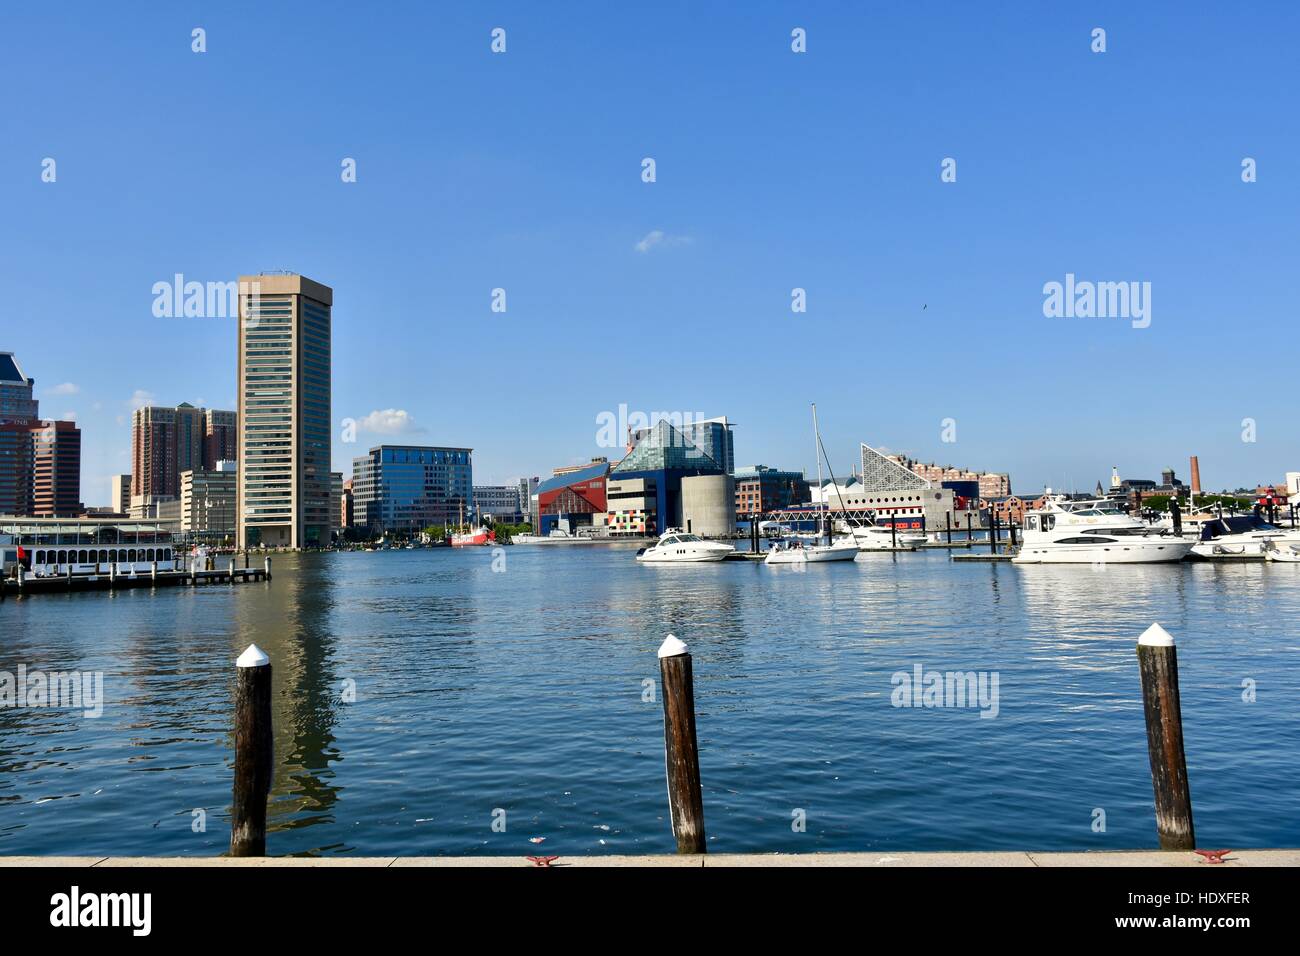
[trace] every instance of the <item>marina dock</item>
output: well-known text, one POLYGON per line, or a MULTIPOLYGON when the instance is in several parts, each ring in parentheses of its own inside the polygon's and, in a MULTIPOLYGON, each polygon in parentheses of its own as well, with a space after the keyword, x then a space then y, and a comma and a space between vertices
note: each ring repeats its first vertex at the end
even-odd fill
POLYGON ((5 579, 0 587, 0 600, 42 594, 166 587, 213 585, 230 585, 268 581, 272 579, 269 559, 263 568, 233 567, 211 570, 163 571, 116 575, 108 574, 34 577, 28 576, 21 580, 5 579))

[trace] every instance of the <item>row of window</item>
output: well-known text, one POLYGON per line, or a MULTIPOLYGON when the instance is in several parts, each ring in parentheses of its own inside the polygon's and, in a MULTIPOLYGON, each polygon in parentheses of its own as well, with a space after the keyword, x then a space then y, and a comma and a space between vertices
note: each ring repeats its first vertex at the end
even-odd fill
POLYGON ((107 564, 114 561, 137 562, 168 561, 172 560, 172 548, 130 548, 132 549, 68 550, 36 550, 33 562, 38 565, 49 564, 107 564))

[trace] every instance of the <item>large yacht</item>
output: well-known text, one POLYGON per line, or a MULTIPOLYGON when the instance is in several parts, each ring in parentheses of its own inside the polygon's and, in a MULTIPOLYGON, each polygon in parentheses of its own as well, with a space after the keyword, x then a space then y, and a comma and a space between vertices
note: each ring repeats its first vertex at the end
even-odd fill
POLYGON ((723 561, 728 555, 735 553, 734 546, 718 542, 711 542, 677 528, 668 528, 654 545, 638 550, 636 557, 636 561, 651 563, 693 563, 723 561))
POLYGON ((1147 525, 1123 512, 1115 502, 1106 500, 1074 501, 1062 495, 1049 496, 1043 508, 1025 514, 1022 546, 1013 559, 1013 563, 1161 563, 1183 560, 1191 550, 1193 542, 1180 537, 1155 531, 1147 525))

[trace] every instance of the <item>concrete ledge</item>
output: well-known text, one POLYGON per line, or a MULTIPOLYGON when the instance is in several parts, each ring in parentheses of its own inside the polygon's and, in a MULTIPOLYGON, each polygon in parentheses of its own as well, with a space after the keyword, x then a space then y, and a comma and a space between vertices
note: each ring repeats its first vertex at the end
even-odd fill
MULTIPOLYGON (((874 867, 1189 867, 1210 865, 1194 852, 1128 851, 1057 852, 998 851, 986 852, 902 852, 782 854, 745 854, 610 856, 559 856, 551 865, 556 868, 645 867, 874 867)), ((24 856, 0 857, 0 867, 266 867, 277 868, 314 867, 384 868, 391 867, 531 867, 535 865, 522 856, 428 857, 280 857, 249 858, 211 857, 58 857, 24 856)), ((1224 866, 1300 867, 1300 849, 1256 849, 1229 852, 1224 866)))

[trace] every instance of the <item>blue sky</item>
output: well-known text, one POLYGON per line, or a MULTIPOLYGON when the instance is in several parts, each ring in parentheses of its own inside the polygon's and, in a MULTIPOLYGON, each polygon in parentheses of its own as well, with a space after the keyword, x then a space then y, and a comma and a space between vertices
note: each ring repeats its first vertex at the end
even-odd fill
POLYGON ((1152 477, 1198 453, 1207 486, 1274 481, 1300 466, 1300 431, 1293 394, 1300 155, 1295 118, 1297 5, 1277 2, 1213 11, 1210 3, 790 4, 723 5, 186 3, 7 8, 0 26, 0 262, 0 348, 18 353, 49 417, 73 411, 84 432, 83 498, 106 504, 109 474, 129 470, 129 415, 133 400, 234 407, 235 329, 231 319, 155 319, 151 286, 176 274, 206 282, 273 268, 298 271, 334 287, 334 467, 350 473, 350 458, 379 441, 472 445, 479 484, 596 456, 597 416, 628 408, 732 417, 739 462, 814 469, 807 403, 816 400, 836 473, 848 471, 859 441, 965 467, 1010 471, 1016 490, 1091 485, 1117 465, 1126 476, 1152 477), (1151 282, 1151 320, 1044 317, 1043 286, 1070 273, 1092 281, 1151 282), (342 418, 401 409, 404 433, 361 432, 354 446, 339 442, 342 418), (792 28, 806 28, 808 53, 790 51, 792 28), (506 29, 507 53, 490 52, 492 28, 506 29), (957 159, 957 182, 939 181, 943 158, 957 159), (191 52, 192 28, 207 30, 207 53, 191 52), (794 287, 807 289, 807 313, 790 311, 794 287), (1242 158, 1256 159, 1258 182, 1242 183, 1242 158), (340 181, 344 157, 357 160, 357 183, 340 181), (507 312, 491 312, 491 289, 506 289, 507 312), (642 158, 655 158, 657 182, 641 182, 642 158), (41 182, 43 158, 57 160, 57 182, 41 182), (1106 29, 1106 53, 1091 52, 1093 27, 1106 29), (956 420, 956 442, 941 441, 945 418, 956 420), (1254 419, 1257 441, 1242 441, 1243 418, 1254 419))

